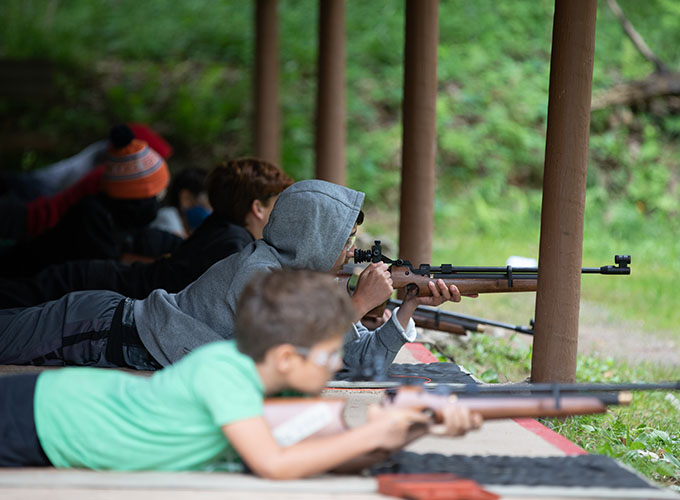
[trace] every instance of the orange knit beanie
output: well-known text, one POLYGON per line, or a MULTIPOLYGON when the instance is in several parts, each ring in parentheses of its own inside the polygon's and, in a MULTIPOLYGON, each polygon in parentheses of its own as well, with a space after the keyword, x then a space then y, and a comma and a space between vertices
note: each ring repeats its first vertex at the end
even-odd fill
POLYGON ((105 163, 105 170, 102 180, 102 191, 110 197, 118 199, 137 199, 148 198, 158 195, 167 185, 170 177, 167 165, 163 159, 157 152, 150 148, 146 142, 135 138, 131 130, 125 125, 119 125, 112 128, 110 135, 110 146, 105 163))

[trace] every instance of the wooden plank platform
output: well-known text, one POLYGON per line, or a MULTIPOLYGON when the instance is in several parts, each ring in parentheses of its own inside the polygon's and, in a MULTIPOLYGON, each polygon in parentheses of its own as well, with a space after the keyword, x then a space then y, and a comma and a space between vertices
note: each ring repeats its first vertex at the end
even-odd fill
MULTIPOLYGON (((387 498, 377 493, 377 480, 372 477, 326 475, 295 481, 270 481, 243 474, 209 472, 199 473, 176 473, 142 472, 131 473, 47 469, 0 469, 0 497, 4 500, 32 499, 69 500, 91 499, 161 500, 236 498, 251 499, 334 499, 363 500, 387 498)), ((462 438, 425 437, 408 446, 407 450, 419 453, 439 453, 449 455, 491 455, 555 457, 586 453, 577 446, 531 419, 519 419, 486 423, 480 431, 471 433, 462 438)), ((485 488, 498 494, 505 499, 639 499, 680 500, 680 495, 668 490, 650 489, 569 488, 484 485, 485 488)), ((349 404, 347 415, 351 425, 362 421, 366 405, 380 399, 380 390, 355 391, 344 389, 332 389, 325 392, 330 395, 347 397, 349 404)), ((420 363, 429 361, 428 352, 421 344, 410 344, 399 353, 396 363, 420 363)), ((41 369, 33 367, 0 367, 0 374, 33 372, 41 369)))

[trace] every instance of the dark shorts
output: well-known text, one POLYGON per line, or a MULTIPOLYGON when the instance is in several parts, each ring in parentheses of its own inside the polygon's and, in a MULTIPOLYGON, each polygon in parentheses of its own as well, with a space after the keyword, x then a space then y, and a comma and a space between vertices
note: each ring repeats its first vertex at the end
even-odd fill
POLYGON ((51 465, 40 444, 36 430, 34 416, 34 393, 38 374, 26 374, 0 377, 0 467, 45 466, 51 465))

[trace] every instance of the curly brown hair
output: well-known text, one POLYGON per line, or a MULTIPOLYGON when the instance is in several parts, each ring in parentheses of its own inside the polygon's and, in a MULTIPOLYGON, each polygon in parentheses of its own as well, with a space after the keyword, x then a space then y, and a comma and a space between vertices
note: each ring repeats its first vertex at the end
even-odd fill
POLYGON ((212 170, 206 178, 206 189, 208 193, 209 200, 215 214, 234 224, 244 226, 246 215, 250 209, 254 200, 259 200, 266 204, 270 197, 277 195, 293 183, 292 179, 285 174, 280 168, 264 160, 256 158, 241 158, 223 162, 212 170))
POLYGON ((344 333, 351 327, 355 311, 350 297, 345 288, 338 284, 332 275, 305 270, 276 270, 269 273, 262 273, 255 276, 245 288, 236 309, 235 336, 239 350, 257 362, 262 361, 268 350, 282 344, 290 344, 301 347, 311 347, 319 342, 344 333))

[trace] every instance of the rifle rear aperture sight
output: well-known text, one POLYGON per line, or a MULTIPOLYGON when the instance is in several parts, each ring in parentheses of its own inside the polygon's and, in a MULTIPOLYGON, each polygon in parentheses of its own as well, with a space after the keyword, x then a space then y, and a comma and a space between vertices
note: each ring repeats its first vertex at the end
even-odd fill
POLYGON ((390 264, 394 261, 385 257, 382 253, 381 240, 375 240, 373 245, 370 250, 365 250, 355 249, 354 254, 354 259, 355 263, 371 262, 375 263, 380 262, 385 262, 390 264))

